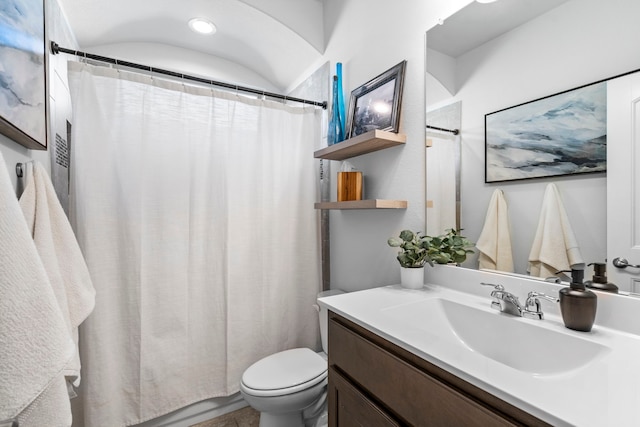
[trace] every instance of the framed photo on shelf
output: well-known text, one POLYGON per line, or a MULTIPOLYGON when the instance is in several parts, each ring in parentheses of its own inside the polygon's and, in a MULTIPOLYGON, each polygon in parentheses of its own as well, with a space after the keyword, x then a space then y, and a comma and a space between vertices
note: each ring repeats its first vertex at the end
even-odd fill
POLYGON ((485 182, 489 183, 599 172, 606 172, 607 114, 607 90, 606 81, 600 81, 494 112, 485 115, 485 182))
POLYGON ((397 133, 399 129, 399 124, 404 76, 407 61, 403 61, 352 91, 350 98, 347 125, 347 138, 351 138, 369 131, 378 129, 397 133))
POLYGON ((43 0, 6 0, 3 9, 3 18, 0 22, 0 56, 2 60, 2 66, 0 70, 0 79, 3 83, 0 87, 0 133, 30 149, 47 150, 46 73, 45 44, 45 16, 43 0))

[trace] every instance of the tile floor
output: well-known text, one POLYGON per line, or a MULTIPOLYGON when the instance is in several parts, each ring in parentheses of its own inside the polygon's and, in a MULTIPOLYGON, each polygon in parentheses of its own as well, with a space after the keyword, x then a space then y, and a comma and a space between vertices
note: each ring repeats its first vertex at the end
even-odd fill
POLYGON ((201 423, 196 424, 190 427, 258 427, 259 423, 259 412, 250 407, 246 407, 241 409, 201 423))

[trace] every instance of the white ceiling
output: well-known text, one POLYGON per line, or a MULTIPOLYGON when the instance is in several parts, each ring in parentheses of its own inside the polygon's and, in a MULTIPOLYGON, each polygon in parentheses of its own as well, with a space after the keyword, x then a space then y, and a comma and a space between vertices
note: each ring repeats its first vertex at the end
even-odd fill
POLYGON ((427 43, 428 47, 455 58, 535 18, 564 3, 569 0, 533 0, 527 1, 508 0, 485 4, 473 2, 445 20, 442 25, 438 25, 427 31, 427 43))
POLYGON ((81 49, 91 53, 91 48, 107 45, 168 45, 167 54, 177 48, 221 58, 251 70, 280 89, 285 89, 322 57, 325 45, 323 26, 323 0, 59 0, 81 49), (188 28, 187 21, 194 17, 207 18, 217 26, 217 33, 210 36, 195 34, 188 28))

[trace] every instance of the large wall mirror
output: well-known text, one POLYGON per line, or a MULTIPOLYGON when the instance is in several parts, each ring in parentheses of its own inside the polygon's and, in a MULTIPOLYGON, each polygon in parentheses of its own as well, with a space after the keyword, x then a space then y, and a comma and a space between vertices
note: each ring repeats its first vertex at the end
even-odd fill
MULTIPOLYGON (((427 32, 426 73, 427 136, 432 146, 426 149, 427 164, 426 229, 430 235, 456 224, 471 241, 477 241, 483 228, 489 202, 495 190, 501 190, 508 204, 510 222, 514 273, 527 274, 529 254, 536 230, 546 187, 553 182, 558 189, 585 262, 604 262, 607 257, 607 173, 580 174, 485 184, 485 115, 494 112, 625 73, 640 68, 640 57, 636 54, 640 41, 640 32, 634 18, 640 15, 640 3, 636 0, 536 0, 499 0, 491 4, 472 3, 427 32), (434 145, 450 144, 451 159, 442 149, 431 155, 434 145), (440 166, 450 174, 438 173, 439 179, 430 178, 440 166), (459 134, 448 132, 459 128, 459 134)), ((463 267, 478 268, 478 254, 465 262, 463 267)), ((606 168, 616 167, 609 162, 606 168)))

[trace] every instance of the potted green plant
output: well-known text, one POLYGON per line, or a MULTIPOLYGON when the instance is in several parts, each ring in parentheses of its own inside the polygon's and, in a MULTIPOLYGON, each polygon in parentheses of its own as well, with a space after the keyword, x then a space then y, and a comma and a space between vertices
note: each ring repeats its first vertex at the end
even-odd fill
POLYGON ((474 253, 473 248, 475 244, 459 233, 462 230, 448 229, 445 233, 437 237, 425 236, 428 256, 433 262, 440 264, 460 264, 465 261, 468 255, 474 253))
POLYGON ((473 253, 473 243, 460 234, 460 230, 449 229, 442 235, 434 237, 403 229, 398 237, 390 237, 387 242, 389 246, 400 248, 397 257, 401 267, 401 286, 415 290, 421 288, 424 283, 424 266, 428 263, 433 267, 434 263, 443 264, 453 263, 459 264, 465 261, 468 254, 473 253))
POLYGON ((406 288, 413 289, 418 289, 422 287, 424 283, 424 265, 427 263, 434 265, 428 254, 429 244, 428 239, 419 232, 413 232, 409 230, 402 230, 399 237, 390 237, 387 242, 389 246, 399 248, 397 258, 401 267, 401 285, 406 288))

